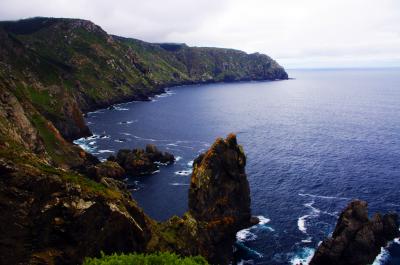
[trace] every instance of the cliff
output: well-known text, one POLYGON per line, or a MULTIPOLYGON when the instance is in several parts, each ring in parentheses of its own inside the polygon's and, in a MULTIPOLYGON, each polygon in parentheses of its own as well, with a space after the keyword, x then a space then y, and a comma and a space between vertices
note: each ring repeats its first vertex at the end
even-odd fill
POLYGON ((92 179, 76 171, 54 167, 30 152, 21 149, 2 154, 0 161, 0 209, 1 213, 0 220, 0 264, 80 264, 84 257, 98 256, 102 250, 105 254, 120 253, 169 251, 186 256, 201 255, 214 264, 228 264, 232 255, 232 247, 237 231, 251 225, 249 186, 244 169, 245 163, 245 156, 234 135, 230 135, 226 140, 218 139, 208 151, 196 160, 189 193, 189 211, 182 218, 174 217, 163 223, 158 223, 148 217, 132 199, 123 182, 110 178, 115 176, 115 166, 109 165, 110 161, 90 167, 96 169, 96 178, 92 179))
MULTIPOLYGON (((162 92, 165 86, 185 84, 226 81, 287 79, 287 75, 283 68, 266 55, 252 54, 226 49, 189 47, 185 45, 163 44, 153 44, 109 35, 98 26, 89 21, 74 19, 36 18, 19 21, 0 22, 0 211, 0 264, 63 264, 80 263, 85 256, 97 256, 102 250, 106 253, 121 252, 170 250, 183 254, 203 254, 211 260, 216 260, 216 250, 225 251, 221 256, 225 263, 229 259, 230 245, 234 239, 234 232, 245 225, 249 216, 249 200, 244 200, 240 207, 225 197, 219 198, 216 190, 235 187, 235 180, 241 185, 234 190, 248 199, 248 186, 244 172, 244 155, 233 140, 220 140, 213 150, 223 157, 217 166, 236 166, 225 177, 230 186, 213 179, 215 168, 208 169, 208 162, 197 162, 194 178, 200 180, 199 169, 206 168, 211 182, 191 194, 191 211, 182 218, 174 218, 163 224, 159 224, 147 217, 132 199, 123 182, 118 181, 131 166, 118 160, 101 163, 94 157, 71 143, 72 139, 91 134, 83 119, 83 112, 118 102, 132 100, 148 100, 150 96, 162 92), (218 204, 214 207, 233 207, 226 217, 219 209, 206 218, 205 212, 193 207, 209 186, 218 204), (175 229, 182 223, 187 227, 192 227, 194 220, 197 231, 195 237, 190 233, 183 234, 175 229)), ((164 154, 151 147, 145 150, 131 150, 127 154, 141 154, 140 161, 172 162, 174 157, 170 154, 164 154)), ((204 161, 218 161, 217 157, 209 155, 204 161)), ((208 207, 204 200, 201 205, 208 207)))
POLYGON ((399 224, 398 215, 394 213, 384 214, 386 215, 376 214, 370 219, 368 217, 367 202, 356 200, 351 202, 341 214, 339 218, 331 238, 324 240, 315 253, 309 265, 363 265, 372 264, 376 257, 387 243, 400 235, 399 230, 399 224))
POLYGON ((250 54, 230 49, 189 47, 183 44, 154 44, 132 39, 109 35, 98 26, 89 21, 76 19, 34 18, 25 20, 0 22, 0 86, 9 89, 16 97, 28 100, 47 119, 51 121, 65 139, 70 140, 90 134, 82 118, 82 112, 129 100, 146 100, 155 94, 163 92, 163 87, 177 85, 213 82, 249 80, 265 80, 288 79, 287 72, 268 56, 256 53, 250 54))

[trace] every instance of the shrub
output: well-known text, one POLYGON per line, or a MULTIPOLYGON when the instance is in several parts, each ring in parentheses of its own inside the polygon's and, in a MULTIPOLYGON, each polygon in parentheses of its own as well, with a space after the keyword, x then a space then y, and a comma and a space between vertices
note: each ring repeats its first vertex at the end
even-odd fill
POLYGON ((164 253, 142 254, 122 254, 104 255, 103 253, 101 258, 86 258, 83 265, 208 265, 207 261, 201 256, 189 257, 181 257, 173 253, 164 253))

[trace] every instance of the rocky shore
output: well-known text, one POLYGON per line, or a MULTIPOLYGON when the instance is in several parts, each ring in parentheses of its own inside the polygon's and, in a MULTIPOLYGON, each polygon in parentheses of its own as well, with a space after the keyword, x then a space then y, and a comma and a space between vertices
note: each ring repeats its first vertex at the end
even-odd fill
POLYGON ((351 202, 341 214, 331 237, 323 241, 315 253, 309 265, 363 265, 372 264, 376 257, 387 243, 395 238, 400 236, 399 227, 399 216, 395 213, 389 213, 382 216, 378 213, 373 215, 371 219, 368 218, 368 214, 367 203, 364 201, 356 200, 351 202))
MULTIPOLYGON (((188 47, 187 45, 155 44, 110 35, 90 21, 75 19, 34 18, 28 20, 0 22, 0 260, 0 264, 80 264, 85 256, 99 256, 101 251, 105 253, 170 251, 183 255, 202 255, 213 264, 230 264, 236 232, 253 224, 258 220, 251 217, 249 184, 245 173, 246 157, 234 134, 216 140, 210 149, 195 160, 190 184, 188 212, 181 217, 173 217, 166 222, 158 223, 147 216, 132 198, 121 179, 127 174, 137 176, 154 172, 160 164, 174 163, 173 154, 160 152, 155 146, 149 145, 144 149, 122 150, 114 157, 103 163, 71 142, 75 138, 91 135, 83 117, 84 112, 116 103, 131 100, 148 100, 151 96, 163 92, 165 87, 175 85, 248 80, 279 80, 289 78, 284 69, 269 56, 256 53, 251 54, 229 49, 188 47)), ((322 243, 312 260, 312 264, 367 264, 389 240, 398 235, 398 218, 395 214, 375 215, 370 221, 367 214, 366 203, 355 201, 342 213, 332 237, 322 243)))
MULTIPOLYGON (((39 159, 31 157, 31 164, 18 164, 8 159, 0 159, 0 171, 2 175, 0 182, 0 209, 2 213, 0 217, 0 260, 0 264, 79 264, 86 256, 98 256, 101 250, 105 253, 170 251, 183 255, 202 255, 215 264, 228 264, 232 255, 232 245, 237 231, 251 225, 250 193, 245 171, 245 156, 234 135, 229 135, 226 140, 218 139, 207 152, 196 159, 189 192, 189 211, 182 217, 174 217, 163 223, 158 223, 146 216, 134 201, 122 182, 116 180, 124 170, 115 162, 108 161, 90 167, 90 171, 94 171, 95 178, 88 179, 78 173, 55 168, 45 164, 39 159)), ((141 154, 145 154, 158 160, 173 161, 172 157, 161 156, 158 150, 149 145, 141 154)))
POLYGON ((131 176, 139 176, 152 174, 158 170, 160 165, 168 165, 174 163, 175 160, 174 155, 167 152, 163 152, 159 151, 155 145, 147 144, 145 149, 137 149, 129 150, 127 149, 119 150, 116 156, 109 156, 108 161, 117 163, 121 167, 122 167, 127 174, 131 176))

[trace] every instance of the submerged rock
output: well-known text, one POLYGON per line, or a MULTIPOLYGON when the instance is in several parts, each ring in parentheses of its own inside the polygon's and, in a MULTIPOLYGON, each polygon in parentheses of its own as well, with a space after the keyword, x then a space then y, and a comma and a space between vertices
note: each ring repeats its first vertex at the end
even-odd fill
POLYGON ((111 156, 107 159, 110 161, 114 161, 120 165, 124 169, 128 175, 135 176, 148 175, 153 173, 159 169, 159 163, 167 165, 172 163, 176 160, 173 155, 167 152, 162 152, 158 150, 156 146, 150 144, 146 146, 146 149, 135 149, 131 150, 127 149, 123 149, 119 150, 116 156, 111 156))
POLYGON ((399 225, 398 214, 392 213, 382 215, 377 213, 370 220, 368 217, 367 203, 364 201, 356 200, 351 202, 341 214, 331 238, 326 239, 318 248, 309 265, 361 265, 372 264, 377 255, 380 253, 381 247, 383 247, 391 240, 399 236, 399 225))

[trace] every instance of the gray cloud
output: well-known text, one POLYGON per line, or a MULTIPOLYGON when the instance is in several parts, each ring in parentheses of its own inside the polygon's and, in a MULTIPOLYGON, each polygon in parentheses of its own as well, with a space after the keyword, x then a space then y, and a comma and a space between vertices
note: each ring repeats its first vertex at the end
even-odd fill
POLYGON ((0 0, 0 19, 17 19, 36 16, 71 17, 89 19, 103 27, 109 33, 142 39, 153 42, 185 42, 190 45, 227 47, 241 49, 251 53, 256 51, 266 53, 277 59, 284 67, 343 67, 400 66, 400 0, 282 0, 278 1, 268 0, 151 0, 117 0, 111 1, 99 0, 0 0))

